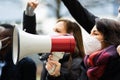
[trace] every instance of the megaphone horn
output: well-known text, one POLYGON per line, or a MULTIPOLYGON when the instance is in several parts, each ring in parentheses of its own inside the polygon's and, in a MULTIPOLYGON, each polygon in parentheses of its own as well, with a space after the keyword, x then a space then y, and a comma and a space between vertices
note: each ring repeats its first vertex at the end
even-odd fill
POLYGON ((15 64, 24 57, 30 54, 41 53, 48 53, 57 51, 58 52, 73 52, 75 48, 75 46, 76 44, 73 36, 56 36, 42 35, 38 35, 32 34, 25 32, 22 30, 16 27, 14 27, 13 36, 13 63, 15 64))

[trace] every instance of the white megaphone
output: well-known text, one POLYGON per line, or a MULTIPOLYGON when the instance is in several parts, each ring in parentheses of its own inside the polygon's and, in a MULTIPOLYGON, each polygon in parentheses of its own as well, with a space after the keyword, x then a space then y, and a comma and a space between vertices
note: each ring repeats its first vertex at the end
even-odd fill
POLYGON ((59 52, 73 52, 75 48, 75 46, 76 44, 73 36, 56 36, 42 35, 38 35, 32 34, 25 32, 22 30, 16 27, 15 26, 13 33, 13 60, 14 64, 15 64, 24 57, 30 54, 41 53, 59 52))

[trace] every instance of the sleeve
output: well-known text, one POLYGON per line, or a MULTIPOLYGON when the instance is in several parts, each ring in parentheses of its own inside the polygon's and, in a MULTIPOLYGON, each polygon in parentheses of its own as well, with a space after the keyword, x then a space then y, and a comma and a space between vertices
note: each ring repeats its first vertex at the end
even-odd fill
POLYGON ((24 30, 29 33, 36 34, 36 15, 32 16, 25 15, 25 13, 24 11, 23 18, 23 30, 24 30))
POLYGON ((46 63, 46 61, 43 61, 43 67, 41 73, 41 79, 39 80, 65 80, 63 75, 61 74, 60 76, 56 77, 54 77, 50 75, 49 74, 46 69, 45 67, 46 63))
POLYGON ((67 80, 65 79, 66 77, 65 78, 64 74, 61 69, 61 73, 60 71, 61 75, 57 77, 56 77, 49 75, 49 74, 45 68, 45 64, 44 66, 44 70, 45 69, 47 73, 46 74, 46 78, 44 75, 45 79, 46 80, 67 80))
POLYGON ((50 76, 52 75, 47 74, 46 80, 66 80, 64 76, 64 75, 61 74, 60 76, 56 77, 50 76))
POLYGON ((47 76, 46 80, 77 80, 79 77, 81 73, 80 65, 81 59, 79 58, 74 58, 71 64, 70 62, 70 65, 68 64, 69 62, 68 60, 66 64, 66 62, 60 63, 62 64, 61 69, 61 75, 57 77, 50 76, 48 73, 47 76))
POLYGON ((91 30, 95 24, 95 18, 98 18, 96 16, 91 13, 81 5, 81 3, 77 0, 62 0, 62 1, 69 11, 70 13, 74 18, 86 31, 90 33, 91 30))

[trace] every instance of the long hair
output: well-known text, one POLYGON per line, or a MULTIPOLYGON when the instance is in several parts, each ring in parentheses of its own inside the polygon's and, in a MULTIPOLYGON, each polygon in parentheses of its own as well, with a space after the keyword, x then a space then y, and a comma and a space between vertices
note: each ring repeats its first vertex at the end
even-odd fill
POLYGON ((58 22, 64 21, 63 22, 65 23, 66 31, 68 34, 74 33, 73 34, 73 35, 75 39, 77 48, 78 48, 79 52, 79 55, 82 59, 85 55, 85 54, 83 42, 81 29, 79 25, 75 22, 71 21, 67 19, 58 19, 57 23, 58 22))
POLYGON ((10 37, 8 42, 9 42, 8 48, 7 46, 4 50, 5 51, 0 51, 1 53, 4 52, 5 53, 4 56, 4 60, 5 60, 7 64, 13 64, 12 59, 12 39, 13 33, 14 25, 8 24, 0 24, 0 26, 5 28, 6 29, 6 33, 5 31, 3 36, 1 33, 0 36, 5 38, 6 37, 10 37))
POLYGON ((101 19, 96 19, 96 26, 97 30, 103 34, 105 42, 111 45, 111 44, 116 45, 116 46, 120 44, 120 22, 110 19, 106 19, 105 18, 101 19))

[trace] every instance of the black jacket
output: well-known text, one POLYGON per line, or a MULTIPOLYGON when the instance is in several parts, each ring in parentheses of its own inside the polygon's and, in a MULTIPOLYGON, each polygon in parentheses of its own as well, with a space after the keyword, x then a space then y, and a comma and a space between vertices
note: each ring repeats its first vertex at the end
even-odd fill
POLYGON ((70 55, 69 54, 65 54, 63 58, 59 61, 61 64, 61 72, 60 70, 61 75, 58 77, 54 77, 49 75, 49 74, 45 68, 45 63, 46 65, 47 59, 49 54, 45 54, 45 57, 42 58, 43 64, 43 69, 41 75, 41 80, 77 80, 77 79, 81 74, 81 70, 80 66, 82 59, 80 57, 76 56, 75 57, 75 53, 72 57, 73 58, 72 62, 69 62, 69 57, 70 55))
POLYGON ((36 29, 36 15, 32 16, 29 16, 25 15, 25 11, 23 14, 23 30, 24 30, 29 33, 33 34, 37 34, 36 29))
POLYGON ((21 60, 15 65, 13 62, 12 57, 13 59, 12 54, 12 49, 5 51, 7 52, 5 56, 6 56, 5 59, 5 65, 2 70, 2 74, 0 78, 0 80, 36 80, 36 65, 34 61, 30 58, 26 57, 21 60))
POLYGON ((69 11, 70 13, 74 18, 86 31, 90 33, 91 30, 95 24, 95 19, 97 18, 99 18, 88 11, 88 10, 84 8, 78 0, 62 0, 62 1, 69 11))

